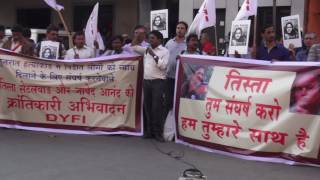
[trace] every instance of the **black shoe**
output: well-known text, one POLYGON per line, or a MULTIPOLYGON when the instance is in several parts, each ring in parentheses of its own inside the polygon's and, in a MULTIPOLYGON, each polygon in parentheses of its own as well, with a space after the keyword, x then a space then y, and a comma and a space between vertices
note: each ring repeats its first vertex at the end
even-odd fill
POLYGON ((144 140, 145 139, 149 139, 153 138, 152 135, 143 135, 144 140))

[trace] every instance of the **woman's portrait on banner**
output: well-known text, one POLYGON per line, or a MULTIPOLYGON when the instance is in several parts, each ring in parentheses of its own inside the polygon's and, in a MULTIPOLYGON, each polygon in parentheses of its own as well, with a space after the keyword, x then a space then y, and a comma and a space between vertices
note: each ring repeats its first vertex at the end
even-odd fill
POLYGON ((189 64, 184 64, 184 69, 185 79, 182 85, 181 96, 181 97, 196 100, 205 100, 208 88, 208 85, 213 72, 213 68, 212 66, 206 67, 208 66, 189 64))
POLYGON ((290 107, 290 112, 299 113, 305 114, 320 115, 320 71, 308 71, 310 72, 299 73, 298 72, 294 82, 291 90, 290 107))

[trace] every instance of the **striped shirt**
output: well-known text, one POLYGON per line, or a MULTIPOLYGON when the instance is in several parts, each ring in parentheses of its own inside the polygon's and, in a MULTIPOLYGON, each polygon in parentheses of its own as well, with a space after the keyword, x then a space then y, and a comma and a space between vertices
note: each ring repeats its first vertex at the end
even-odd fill
POLYGON ((320 61, 320 44, 316 44, 312 46, 309 51, 308 57, 308 61, 320 61))

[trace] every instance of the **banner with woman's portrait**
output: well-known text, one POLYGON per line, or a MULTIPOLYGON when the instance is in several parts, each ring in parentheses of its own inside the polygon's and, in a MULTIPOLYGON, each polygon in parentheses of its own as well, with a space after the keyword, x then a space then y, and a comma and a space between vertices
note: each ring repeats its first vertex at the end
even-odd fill
POLYGON ((233 21, 231 30, 229 46, 229 54, 236 54, 236 52, 239 54, 248 54, 248 44, 249 40, 250 30, 251 21, 249 20, 242 20, 238 21, 233 21))
POLYGON ((157 30, 161 32, 164 38, 168 38, 168 9, 165 9, 161 10, 151 11, 150 20, 150 27, 151 31, 153 30, 157 30))
POLYGON ((211 152, 217 152, 245 159, 287 163, 291 164, 300 163, 305 164, 320 165, 320 79, 319 63, 296 63, 268 62, 255 60, 219 57, 211 57, 191 55, 182 55, 179 61, 176 85, 175 110, 177 138, 177 142, 193 146, 211 152))
POLYGON ((283 17, 281 19, 282 27, 283 43, 286 48, 289 48, 290 44, 293 44, 295 48, 300 47, 302 47, 302 40, 300 32, 300 26, 299 15, 295 15, 291 16, 283 17))

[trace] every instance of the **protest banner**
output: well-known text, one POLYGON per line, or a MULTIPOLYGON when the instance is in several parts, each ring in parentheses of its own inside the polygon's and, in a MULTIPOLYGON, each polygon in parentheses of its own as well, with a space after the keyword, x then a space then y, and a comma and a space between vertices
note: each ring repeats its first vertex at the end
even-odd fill
POLYGON ((188 56, 182 56, 178 65, 176 96, 175 101, 175 107, 177 142, 192 145, 198 148, 213 152, 217 152, 246 159, 288 163, 292 164, 299 163, 313 165, 320 165, 319 147, 320 143, 320 77, 319 63, 304 64, 295 62, 273 62, 217 57, 195 56, 188 56))
POLYGON ((141 57, 133 56, 115 56, 73 61, 44 60, 18 55, 8 51, 0 50, 0 126, 4 127, 55 132, 82 134, 123 134, 142 135, 141 120, 141 93, 143 73, 141 57))

